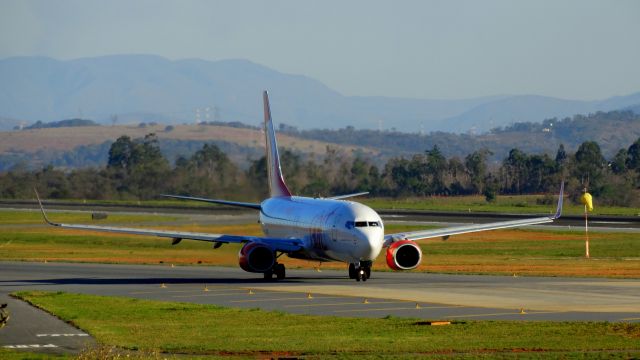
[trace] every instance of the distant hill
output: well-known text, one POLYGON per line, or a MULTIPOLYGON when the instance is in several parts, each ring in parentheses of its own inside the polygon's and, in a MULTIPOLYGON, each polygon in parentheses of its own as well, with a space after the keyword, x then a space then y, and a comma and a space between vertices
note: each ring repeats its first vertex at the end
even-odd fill
MULTIPOLYGON (((446 157, 457 156, 461 158, 479 149, 486 148, 492 152, 491 161, 502 161, 511 149, 517 148, 527 153, 546 153, 553 156, 561 143, 568 152, 574 152, 583 141, 598 141, 606 158, 611 159, 619 149, 628 147, 640 137, 640 116, 630 111, 598 112, 587 116, 579 115, 563 119, 551 119, 534 123, 518 123, 505 128, 494 129, 491 133, 479 135, 434 132, 427 134, 413 134, 348 127, 336 130, 300 130, 284 125, 279 127, 279 145, 307 157, 322 158, 329 146, 348 156, 362 156, 382 165, 390 158, 400 156, 409 157, 437 145, 446 157)), ((50 163, 56 166, 71 167, 105 166, 109 147, 116 138, 125 134, 133 138, 141 138, 152 132, 157 134, 161 148, 166 157, 172 161, 179 156, 190 156, 205 143, 215 143, 241 166, 247 166, 249 159, 257 159, 264 155, 264 136, 258 128, 238 123, 212 125, 176 125, 112 126, 64 128, 47 128, 8 132, 0 132, 0 172, 22 162, 32 167, 39 167, 50 163)))
POLYGON ((562 118, 579 114, 588 114, 600 111, 607 111, 625 109, 635 105, 636 109, 640 108, 640 92, 627 96, 615 97, 600 101, 588 101, 566 100, 548 97, 530 95, 524 96, 514 96, 482 104, 462 114, 443 120, 436 128, 444 131, 463 132, 472 129, 479 133, 486 132, 494 128, 518 122, 538 122, 551 117, 562 118))
MULTIPOLYGON (((107 153, 112 142, 122 135, 126 135, 132 138, 141 138, 150 133, 155 133, 159 139, 161 148, 169 160, 174 161, 178 155, 189 156, 199 149, 205 143, 215 143, 237 163, 243 166, 250 160, 257 159, 264 155, 264 136, 259 129, 237 126, 193 125, 177 125, 173 126, 140 124, 135 126, 86 126, 70 128, 60 127, 53 127, 0 132, 0 171, 6 170, 19 163, 32 167, 38 167, 51 163, 57 166, 70 167, 102 166, 106 165, 107 153)), ((363 154, 368 157, 375 158, 379 156, 380 150, 365 147, 337 144, 279 134, 279 145, 306 156, 319 157, 325 155, 328 145, 345 154, 363 154)))
POLYGON ((198 121, 238 121, 253 125, 259 124, 261 117, 261 90, 269 89, 275 121, 306 129, 321 128, 336 129, 350 125, 358 128, 379 129, 395 129, 405 132, 453 131, 464 132, 474 129, 480 132, 515 122, 536 121, 552 117, 560 117, 640 106, 640 93, 598 101, 577 101, 538 96, 500 96, 455 100, 441 100, 344 96, 314 79, 300 75, 285 74, 246 60, 207 61, 196 59, 172 61, 157 56, 143 55, 120 55, 62 61, 44 57, 16 57, 0 60, 0 130, 8 130, 24 121, 31 123, 38 121, 46 122, 75 117, 88 118, 104 124, 124 124, 144 122, 155 122, 167 124, 194 123, 198 121))
POLYGON ((486 148, 493 152, 492 159, 500 161, 506 157, 511 149, 518 148, 528 153, 546 153, 553 156, 561 143, 565 145, 566 151, 573 152, 585 141, 598 141, 604 156, 610 159, 620 148, 626 148, 640 137, 640 115, 628 110, 626 111, 598 112, 587 116, 576 115, 562 119, 553 118, 540 122, 529 122, 517 123, 504 128, 496 128, 492 132, 478 135, 437 132, 426 134, 409 134, 397 132, 382 132, 371 130, 348 128, 337 130, 287 130, 289 135, 309 139, 380 149, 382 156, 409 156, 438 146, 445 156, 456 156, 463 157, 479 149, 486 148))
POLYGON ((100 126, 100 125, 91 120, 83 119, 67 119, 63 120, 45 123, 38 121, 31 125, 27 126, 19 130, 24 130, 46 128, 73 127, 90 126, 100 126))

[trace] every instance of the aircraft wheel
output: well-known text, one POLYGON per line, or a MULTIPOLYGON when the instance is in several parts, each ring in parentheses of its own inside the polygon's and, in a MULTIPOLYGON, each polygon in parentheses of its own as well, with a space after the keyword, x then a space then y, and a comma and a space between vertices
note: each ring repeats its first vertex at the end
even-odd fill
POLYGON ((286 276, 285 264, 276 264, 274 267, 274 272, 278 280, 281 280, 285 278, 286 276))
POLYGON ((264 275, 264 280, 272 280, 273 276, 273 272, 274 271, 270 270, 268 271, 267 271, 263 273, 264 275))
POLYGON ((352 263, 350 263, 348 268, 349 278, 352 279, 356 279, 357 273, 355 265, 352 263))
POLYGON ((364 269, 366 278, 369 279, 371 276, 371 268, 369 267, 365 267, 364 269))

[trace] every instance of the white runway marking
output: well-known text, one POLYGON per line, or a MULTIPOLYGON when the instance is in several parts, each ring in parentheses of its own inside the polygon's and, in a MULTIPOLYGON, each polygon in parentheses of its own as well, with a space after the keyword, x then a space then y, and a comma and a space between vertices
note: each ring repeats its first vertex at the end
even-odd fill
POLYGON ((90 335, 83 333, 72 333, 70 334, 38 334, 35 336, 40 337, 87 337, 90 335))
POLYGON ((52 344, 46 344, 42 345, 38 344, 29 344, 27 345, 7 345, 3 346, 4 348, 13 349, 29 349, 48 348, 56 348, 59 346, 52 344))

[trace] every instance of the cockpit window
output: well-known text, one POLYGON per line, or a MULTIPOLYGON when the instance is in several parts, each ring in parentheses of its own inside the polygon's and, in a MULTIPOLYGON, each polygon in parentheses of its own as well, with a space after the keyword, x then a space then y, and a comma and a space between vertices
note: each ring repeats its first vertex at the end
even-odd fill
POLYGON ((346 229, 351 229, 354 227, 368 227, 366 226, 373 227, 379 227, 381 226, 380 222, 374 221, 368 221, 370 222, 364 221, 355 221, 357 222, 351 221, 347 221, 345 225, 346 229))

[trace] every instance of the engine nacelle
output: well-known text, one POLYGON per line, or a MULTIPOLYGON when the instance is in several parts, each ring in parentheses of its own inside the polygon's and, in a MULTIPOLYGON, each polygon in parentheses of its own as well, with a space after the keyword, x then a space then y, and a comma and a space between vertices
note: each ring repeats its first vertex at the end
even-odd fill
POLYGON ((263 273, 272 269, 276 261, 275 251, 270 247, 264 244, 254 242, 250 242, 242 247, 239 253, 239 266, 244 270, 248 272, 263 273))
POLYGON ((416 268, 420 264, 422 257, 422 253, 420 247, 415 242, 408 240, 402 240, 393 243, 387 248, 386 257, 387 265, 394 270, 411 270, 416 268))

